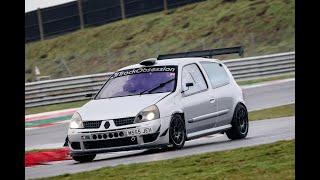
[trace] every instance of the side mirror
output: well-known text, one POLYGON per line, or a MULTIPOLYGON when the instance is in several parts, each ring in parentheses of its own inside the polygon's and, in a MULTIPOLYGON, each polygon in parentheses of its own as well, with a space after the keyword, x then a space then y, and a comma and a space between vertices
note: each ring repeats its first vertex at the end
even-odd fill
POLYGON ((86 94, 85 97, 91 98, 95 95, 92 93, 88 93, 90 94, 86 94))
POLYGON ((191 83, 186 83, 186 85, 187 89, 182 91, 181 93, 183 93, 189 90, 189 87, 193 86, 195 84, 191 83))
POLYGON ((186 87, 189 87, 193 86, 193 83, 186 83, 186 87))

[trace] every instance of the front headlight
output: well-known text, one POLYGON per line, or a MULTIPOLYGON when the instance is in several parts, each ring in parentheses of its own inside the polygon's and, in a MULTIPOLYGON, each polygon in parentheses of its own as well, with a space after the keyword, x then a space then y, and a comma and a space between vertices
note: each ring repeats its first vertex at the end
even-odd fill
POLYGON ((137 123, 149 121, 154 120, 160 118, 160 115, 158 107, 156 105, 152 105, 144 109, 140 112, 137 115, 135 119, 135 123, 137 123))
POLYGON ((79 113, 76 112, 72 117, 69 125, 69 128, 73 129, 82 128, 83 128, 83 124, 82 119, 79 113))

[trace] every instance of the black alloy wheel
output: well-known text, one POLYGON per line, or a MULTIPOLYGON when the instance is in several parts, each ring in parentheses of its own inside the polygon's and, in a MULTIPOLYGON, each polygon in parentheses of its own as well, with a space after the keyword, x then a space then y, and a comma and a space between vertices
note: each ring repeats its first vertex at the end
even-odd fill
POLYGON ((232 128, 226 131, 228 138, 233 140, 236 139, 241 139, 246 137, 248 133, 249 126, 248 117, 248 113, 246 107, 242 104, 238 104, 235 109, 235 110, 232 121, 232 128))
POLYGON ((172 143, 173 149, 181 149, 184 145, 186 138, 186 134, 185 125, 183 119, 180 115, 175 114, 174 116, 173 114, 171 121, 169 131, 169 138, 171 145, 172 143))

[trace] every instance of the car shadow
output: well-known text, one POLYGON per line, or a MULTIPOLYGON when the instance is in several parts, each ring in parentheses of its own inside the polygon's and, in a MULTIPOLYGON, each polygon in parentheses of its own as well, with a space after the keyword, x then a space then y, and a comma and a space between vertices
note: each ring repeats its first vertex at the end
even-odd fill
MULTIPOLYGON (((109 160, 114 160, 119 159, 132 157, 136 157, 153 154, 161 153, 165 153, 182 151, 199 147, 203 146, 212 145, 216 145, 223 144, 229 142, 244 141, 250 139, 252 139, 252 137, 248 137, 244 139, 234 140, 223 140, 206 142, 202 142, 195 144, 189 144, 185 145, 182 149, 178 150, 175 150, 171 148, 164 148, 150 149, 146 149, 146 150, 142 152, 138 152, 133 154, 128 154, 120 155, 113 157, 109 157, 95 160, 91 162, 81 163, 76 162, 73 164, 83 164, 97 162, 109 160)), ((123 152, 125 152, 124 150, 123 152)))
POLYGON ((182 150, 186 149, 190 149, 199 147, 209 145, 215 145, 224 144, 228 142, 246 141, 247 140, 252 139, 252 137, 246 137, 245 139, 229 140, 230 139, 226 140, 222 140, 207 142, 202 142, 195 144, 190 144, 184 147, 182 150))

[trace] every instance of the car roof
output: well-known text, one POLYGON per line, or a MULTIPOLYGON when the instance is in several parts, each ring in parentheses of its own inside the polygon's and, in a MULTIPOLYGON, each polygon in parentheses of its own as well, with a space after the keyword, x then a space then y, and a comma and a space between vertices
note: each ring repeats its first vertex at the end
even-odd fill
POLYGON ((169 59, 157 60, 155 64, 153 65, 148 65, 150 66, 145 65, 137 64, 127 66, 120 69, 118 71, 143 67, 161 66, 167 66, 172 65, 181 66, 192 63, 203 61, 217 62, 221 63, 221 61, 217 59, 206 58, 196 57, 191 57, 187 58, 177 58, 169 59))

